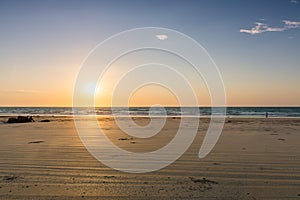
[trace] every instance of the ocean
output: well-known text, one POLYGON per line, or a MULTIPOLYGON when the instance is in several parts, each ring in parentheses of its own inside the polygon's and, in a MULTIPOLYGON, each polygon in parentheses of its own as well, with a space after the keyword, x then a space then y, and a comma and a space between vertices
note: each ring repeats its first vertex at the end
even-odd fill
MULTIPOLYGON (((182 109, 179 107, 166 107, 163 109, 159 107, 158 108, 140 107, 107 107, 85 108, 87 107, 77 108, 73 109, 72 107, 0 107, 0 116, 14 116, 21 115, 44 116, 70 116, 75 114, 78 115, 86 115, 111 116, 111 115, 118 116, 149 116, 149 114, 152 116, 191 116, 201 116, 211 116, 211 107, 185 107, 182 109), (195 108, 200 110, 199 112, 195 112, 195 108)), ((226 107, 226 116, 231 117, 264 117, 267 111, 270 117, 300 117, 300 107, 226 107)), ((213 111, 215 115, 221 115, 223 108, 217 108, 213 111)))

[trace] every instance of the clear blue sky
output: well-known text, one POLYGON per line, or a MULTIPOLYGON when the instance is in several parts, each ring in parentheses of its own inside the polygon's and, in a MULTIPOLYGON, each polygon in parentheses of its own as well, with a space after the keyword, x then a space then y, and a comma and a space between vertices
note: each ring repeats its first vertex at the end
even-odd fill
POLYGON ((74 81, 80 65, 83 60, 93 47, 108 37, 121 31, 133 28, 150 26, 170 28, 189 35, 206 48, 220 69, 226 87, 229 105, 300 105, 300 1, 293 0, 269 1, 205 1, 200 0, 190 1, 143 0, 129 1, 76 1, 56 0, 46 1, 25 1, 1 0, 0 5, 0 106, 15 105, 70 105, 74 81))

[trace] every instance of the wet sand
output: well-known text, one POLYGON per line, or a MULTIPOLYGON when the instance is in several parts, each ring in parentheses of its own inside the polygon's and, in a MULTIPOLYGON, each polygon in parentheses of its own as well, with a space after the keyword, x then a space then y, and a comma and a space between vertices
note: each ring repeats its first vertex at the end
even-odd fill
MULTIPOLYGON (((254 118, 250 119, 238 118, 230 119, 232 123, 226 123, 222 135, 211 153, 203 159, 198 158, 199 149, 208 126, 209 119, 201 119, 198 134, 193 143, 181 158, 167 167, 158 171, 142 174, 132 174, 117 171, 106 166, 95 159, 85 148, 80 140, 71 117, 47 117, 52 121, 44 123, 39 122, 19 124, 9 124, 1 123, 8 117, 0 117, 0 199, 300 199, 300 119, 264 119, 254 118)), ((157 135, 149 139, 142 139, 128 136, 119 130, 112 118, 99 118, 99 122, 107 135, 116 145, 129 151, 138 152, 152 151, 163 146, 169 142, 176 133, 180 119, 169 118, 163 130, 157 135)), ((136 123, 145 125, 149 122, 147 118, 135 118, 136 123)), ((38 121, 45 117, 34 118, 38 121)))

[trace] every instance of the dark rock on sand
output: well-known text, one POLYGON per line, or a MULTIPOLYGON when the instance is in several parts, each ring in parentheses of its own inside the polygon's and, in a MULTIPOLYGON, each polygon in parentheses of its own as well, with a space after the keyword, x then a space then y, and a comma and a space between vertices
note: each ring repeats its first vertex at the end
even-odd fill
POLYGON ((106 179, 108 179, 115 178, 115 176, 102 176, 106 179))
POLYGON ((3 179, 5 181, 13 181, 17 179, 19 177, 15 176, 4 176, 3 179))
POLYGON ((33 116, 26 116, 28 117, 23 116, 19 116, 16 118, 12 117, 8 119, 7 123, 21 123, 34 122, 33 118, 31 117, 33 116))
POLYGON ((40 140, 38 141, 31 141, 27 143, 29 144, 33 144, 44 143, 44 141, 40 140))
POLYGON ((50 120, 46 119, 42 120, 39 122, 50 122, 50 120))
POLYGON ((195 177, 190 177, 190 180, 194 182, 195 183, 210 184, 218 184, 218 182, 217 181, 213 181, 205 178, 199 179, 193 178, 195 177))
POLYGON ((129 140, 133 140, 133 138, 119 138, 118 140, 122 141, 129 140))

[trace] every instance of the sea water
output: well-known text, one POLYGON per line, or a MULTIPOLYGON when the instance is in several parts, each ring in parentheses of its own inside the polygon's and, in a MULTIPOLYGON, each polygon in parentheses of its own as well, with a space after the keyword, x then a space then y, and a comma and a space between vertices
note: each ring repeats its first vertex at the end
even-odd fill
MULTIPOLYGON (((38 116, 60 116, 83 115, 91 115, 108 116, 112 115, 117 116, 150 116, 148 115, 154 116, 211 116, 212 112, 211 107, 156 107, 158 108, 152 107, 101 107, 90 108, 84 107, 77 108, 67 107, 0 107, 0 115, 3 116, 29 115, 38 116)), ((226 107, 226 116, 231 117, 264 117, 267 111, 269 116, 270 117, 300 117, 300 107, 226 107)), ((224 108, 219 107, 215 107, 213 114, 216 115, 223 115, 224 108)))

